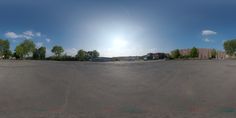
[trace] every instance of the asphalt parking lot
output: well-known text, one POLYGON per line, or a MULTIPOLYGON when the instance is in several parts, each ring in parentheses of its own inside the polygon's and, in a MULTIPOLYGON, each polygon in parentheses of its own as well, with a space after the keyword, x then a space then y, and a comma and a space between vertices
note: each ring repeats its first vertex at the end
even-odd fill
POLYGON ((196 60, 194 61, 164 61, 142 62, 113 62, 103 63, 81 62, 67 62, 45 61, 0 61, 0 118, 234 118, 236 115, 236 61, 232 60, 218 61, 196 60))

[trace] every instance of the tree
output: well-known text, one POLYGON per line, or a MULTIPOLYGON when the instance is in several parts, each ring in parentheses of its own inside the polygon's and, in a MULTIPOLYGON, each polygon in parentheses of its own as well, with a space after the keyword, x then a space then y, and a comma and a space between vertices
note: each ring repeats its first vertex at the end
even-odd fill
POLYGON ((89 60, 99 57, 99 52, 95 50, 91 51, 88 51, 87 54, 87 59, 89 60))
POLYGON ((175 59, 180 57, 181 56, 180 53, 179 49, 175 49, 177 50, 173 50, 171 53, 172 58, 176 58, 175 59))
POLYGON ((87 52, 81 49, 82 50, 79 50, 76 56, 76 58, 80 61, 86 61, 94 59, 98 57, 100 56, 98 55, 100 55, 98 51, 94 50, 93 51, 89 51, 87 52))
POLYGON ((93 58, 93 51, 88 51, 86 56, 87 60, 89 60, 93 58))
POLYGON ((39 60, 40 58, 39 50, 38 49, 34 49, 36 50, 33 52, 33 59, 39 60))
POLYGON ((28 56, 34 52, 36 46, 35 45, 33 41, 31 40, 25 39, 27 40, 24 40, 22 44, 19 44, 23 47, 24 53, 25 55, 23 56, 28 56))
POLYGON ((5 50, 4 53, 4 59, 9 59, 12 55, 12 51, 10 50, 5 50))
POLYGON ((46 55, 45 57, 46 53, 46 47, 41 47, 37 49, 36 48, 33 54, 33 59, 39 59, 41 60, 45 59, 46 55))
POLYGON ((78 51, 76 57, 79 61, 84 61, 88 59, 86 59, 87 57, 87 52, 81 49, 81 50, 78 51))
POLYGON ((211 54, 211 58, 216 58, 217 52, 215 49, 212 49, 211 54))
POLYGON ((55 56, 60 57, 61 55, 64 51, 65 50, 61 47, 63 46, 57 46, 57 45, 53 47, 51 51, 52 51, 53 54, 54 52, 55 56))
POLYGON ((19 59, 23 59, 24 55, 25 55, 23 47, 20 45, 18 45, 17 47, 16 45, 15 54, 16 59, 18 56, 19 59))
POLYGON ((98 51, 97 50, 93 50, 93 58, 98 58, 100 55, 98 51))
POLYGON ((193 47, 190 52, 190 57, 194 58, 198 57, 198 49, 195 47, 193 47))
POLYGON ((38 49, 40 57, 41 60, 45 59, 46 55, 46 47, 41 47, 38 49))
POLYGON ((33 41, 31 40, 25 39, 27 40, 25 40, 20 44, 16 47, 15 52, 16 50, 16 55, 20 58, 22 59, 23 58, 27 56, 30 56, 35 50, 35 45, 33 41))
POLYGON ((231 56, 234 56, 236 51, 236 39, 232 39, 234 40, 229 40, 224 42, 224 48, 227 54, 231 56))
POLYGON ((8 40, 4 40, 0 39, 0 56, 3 56, 4 59, 8 59, 11 55, 10 44, 8 40))
POLYGON ((16 58, 14 59, 20 59, 20 58, 16 53, 15 51, 12 55, 14 57, 16 58))

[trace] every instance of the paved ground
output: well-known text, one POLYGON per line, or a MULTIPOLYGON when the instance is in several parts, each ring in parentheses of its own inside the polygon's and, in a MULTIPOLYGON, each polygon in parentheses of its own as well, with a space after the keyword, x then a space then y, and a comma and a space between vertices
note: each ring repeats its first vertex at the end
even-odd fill
POLYGON ((146 62, 138 62, 94 63, 68 62, 34 61, 0 61, 0 118, 191 118, 234 118, 236 115, 236 61, 168 61, 146 62))

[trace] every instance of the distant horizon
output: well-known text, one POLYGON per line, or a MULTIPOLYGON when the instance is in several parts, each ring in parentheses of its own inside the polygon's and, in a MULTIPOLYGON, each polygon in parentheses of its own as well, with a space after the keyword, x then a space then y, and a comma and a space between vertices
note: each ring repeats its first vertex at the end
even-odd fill
MULTIPOLYGON (((149 53, 167 53, 172 53, 170 52, 177 49, 181 50, 182 49, 190 49, 194 47, 198 48, 199 49, 214 49, 216 48, 211 48, 201 47, 191 46, 193 47, 185 48, 178 48, 172 49, 169 51, 163 52, 165 51, 159 51, 155 49, 150 49, 150 51, 148 52, 147 50, 147 53, 139 55, 126 55, 110 56, 99 56, 102 57, 106 57, 110 58, 117 57, 132 57, 139 56, 143 56, 149 53)), ((46 48, 46 53, 48 53, 46 54, 51 53, 51 55, 46 55, 46 57, 49 57, 54 55, 51 51, 51 49, 47 48, 48 47, 41 45, 37 45, 39 44, 35 43, 37 49, 38 48, 42 46, 46 48)), ((83 49, 74 49, 74 52, 76 53, 72 54, 68 54, 67 52, 63 52, 63 54, 65 54, 69 56, 75 56, 79 50, 85 50, 83 49)), ((14 52, 15 47, 10 47, 12 52, 14 52)), ((225 52, 224 48, 223 50, 221 50, 215 49, 218 51, 222 51, 225 52)), ((31 39, 25 39, 21 41, 27 40, 30 40, 35 41, 31 39)), ((93 49, 89 51, 95 50, 97 49, 93 49)), ((8 40, 10 39, 6 39, 4 40, 8 40)), ((53 46, 57 46, 55 45, 57 44, 53 45, 53 46)), ((98 50, 97 50, 98 52, 100 51, 98 50)), ((223 43, 222 46, 223 48, 223 43)), ((87 51, 86 49, 85 51, 87 51)))

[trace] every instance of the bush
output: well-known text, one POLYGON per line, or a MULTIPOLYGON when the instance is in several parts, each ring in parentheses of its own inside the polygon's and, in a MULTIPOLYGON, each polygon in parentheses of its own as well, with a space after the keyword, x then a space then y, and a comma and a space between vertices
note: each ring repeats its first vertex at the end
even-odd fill
POLYGON ((180 58, 181 54, 180 56, 180 52, 179 49, 175 49, 177 50, 173 50, 171 53, 171 57, 175 59, 178 58, 180 58))
POLYGON ((194 46, 191 50, 190 55, 190 57, 194 58, 198 57, 199 53, 198 55, 198 49, 195 47, 194 46))

